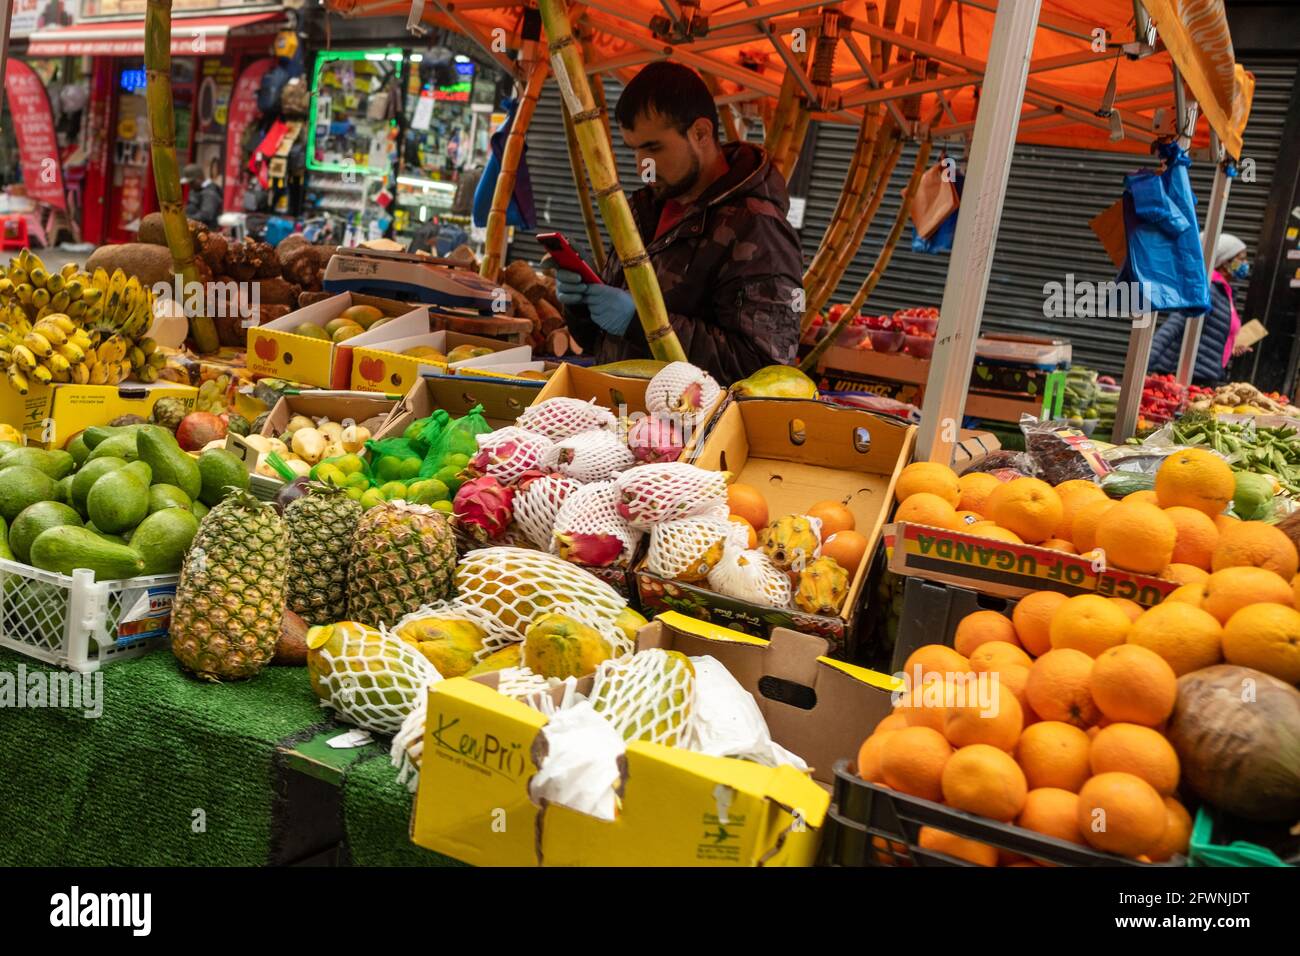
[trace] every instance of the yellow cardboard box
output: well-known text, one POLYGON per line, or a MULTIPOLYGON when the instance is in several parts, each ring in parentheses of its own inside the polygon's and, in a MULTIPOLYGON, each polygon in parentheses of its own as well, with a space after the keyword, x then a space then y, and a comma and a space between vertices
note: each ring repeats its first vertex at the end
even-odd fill
POLYGON ((422 306, 411 308, 397 302, 380 310, 394 317, 389 322, 340 343, 300 335, 292 331, 306 322, 322 327, 354 304, 373 304, 376 300, 361 301, 351 293, 343 293, 299 309, 274 321, 248 329, 246 365, 250 372, 257 376, 273 377, 322 388, 347 388, 351 377, 353 350, 358 347, 378 345, 392 340, 429 333, 430 321, 428 309, 422 306))
POLYGON ((446 355, 460 345, 471 345, 492 349, 491 355, 455 363, 450 368, 486 366, 530 361, 532 354, 529 346, 515 346, 502 340, 443 330, 387 341, 381 346, 365 347, 359 346, 352 349, 351 385, 353 389, 405 394, 422 374, 448 370, 449 364, 400 354, 405 350, 418 346, 430 346, 446 355))
POLYGON ((0 420, 17 428, 25 434, 29 443, 49 448, 62 448, 79 432, 90 426, 106 424, 119 416, 133 414, 147 419, 156 401, 164 397, 178 399, 192 410, 199 391, 193 386, 164 382, 149 384, 129 382, 114 386, 102 386, 67 384, 34 385, 25 396, 19 395, 6 381, 0 384, 0 420))
POLYGON ((709 866, 811 866, 818 850, 835 759, 855 754, 864 734, 889 712, 897 680, 827 658, 825 640, 787 630, 775 631, 770 642, 669 612, 638 633, 638 650, 656 647, 717 658, 756 699, 775 741, 804 758, 812 768, 811 778, 789 767, 769 768, 750 761, 714 757, 645 742, 629 742, 619 819, 606 821, 556 805, 536 806, 527 787, 538 766, 534 747, 548 719, 537 710, 495 693, 495 675, 442 681, 430 689, 422 768, 410 833, 416 843, 474 865, 709 866))

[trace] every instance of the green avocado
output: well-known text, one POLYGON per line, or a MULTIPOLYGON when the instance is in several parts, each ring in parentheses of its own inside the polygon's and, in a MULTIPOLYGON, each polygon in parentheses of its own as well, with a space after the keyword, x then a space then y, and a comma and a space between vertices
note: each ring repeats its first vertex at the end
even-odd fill
POLYGON ((147 463, 152 468, 152 482, 177 486, 191 499, 198 497, 203 487, 198 461, 180 448, 173 434, 158 426, 143 427, 136 433, 137 447, 140 461, 147 463))
POLYGON ((135 577, 142 573, 145 563, 140 554, 128 546, 115 543, 100 536, 88 528, 69 525, 63 525, 47 529, 37 536, 31 546, 30 555, 32 566, 70 576, 75 569, 84 568, 94 572, 96 580, 114 580, 135 577))
POLYGON ((84 516, 87 512, 87 498, 94 483, 105 474, 126 466, 128 462, 124 459, 106 456, 89 461, 74 475, 70 491, 70 504, 84 516))
POLYGON ((72 472, 76 464, 72 455, 63 450, 48 450, 31 447, 24 447, 13 450, 0 459, 0 468, 23 465, 35 468, 44 472, 57 481, 72 472))
POLYGON ((100 477, 91 488, 87 500, 87 513, 97 528, 112 534, 123 532, 137 525, 148 513, 149 470, 147 463, 135 462, 100 477))
POLYGON ((17 560, 29 562, 31 545, 37 536, 47 529, 64 525, 82 526, 82 518, 71 506, 51 501, 43 501, 29 506, 15 518, 9 531, 9 545, 17 560))
POLYGON ((115 430, 116 433, 95 445, 87 457, 87 462, 106 457, 115 457, 130 461, 138 460, 138 454, 135 429, 128 430, 124 428, 115 430))
POLYGON ((199 522, 190 511, 180 508, 168 508, 149 515, 136 527, 129 540, 130 546, 140 554, 145 561, 144 574, 170 574, 179 572, 183 558, 199 528, 199 522))
POLYGON ((0 469, 0 516, 7 521, 13 521, 21 511, 30 505, 38 502, 55 500, 58 490, 56 481, 43 471, 23 464, 0 469))
POLYGON ((233 489, 248 491, 250 484, 249 475, 242 462, 234 454, 223 449, 210 449, 199 456, 198 462, 201 478, 201 490, 198 496, 201 501, 209 506, 214 506, 233 489))

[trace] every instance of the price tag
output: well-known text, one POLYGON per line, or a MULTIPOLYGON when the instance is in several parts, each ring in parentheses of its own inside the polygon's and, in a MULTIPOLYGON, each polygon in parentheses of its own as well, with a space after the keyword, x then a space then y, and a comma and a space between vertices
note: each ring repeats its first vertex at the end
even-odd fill
POLYGON ((252 474, 255 470, 261 453, 241 436, 229 432, 226 437, 226 449, 240 459, 246 470, 252 474))

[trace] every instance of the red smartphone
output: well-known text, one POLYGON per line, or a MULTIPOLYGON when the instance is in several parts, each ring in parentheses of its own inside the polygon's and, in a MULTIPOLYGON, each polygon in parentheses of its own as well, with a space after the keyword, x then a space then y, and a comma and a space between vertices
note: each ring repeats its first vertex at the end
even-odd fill
POLYGON ((601 279, 569 243, 563 234, 557 232, 537 233, 536 239, 546 250, 557 266, 580 275, 583 281, 588 284, 603 284, 601 279))

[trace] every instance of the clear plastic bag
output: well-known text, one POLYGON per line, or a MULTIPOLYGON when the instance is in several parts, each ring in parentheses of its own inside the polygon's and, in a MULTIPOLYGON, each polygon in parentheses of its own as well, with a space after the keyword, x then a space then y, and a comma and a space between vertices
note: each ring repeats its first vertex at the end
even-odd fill
POLYGON ((1025 437, 1027 451, 1033 458, 1044 481, 1055 486, 1070 480, 1096 480, 1108 473, 1110 469, 1101 456, 1100 449, 1082 432, 1063 420, 1041 421, 1025 414, 1021 419, 1021 429, 1025 437))

